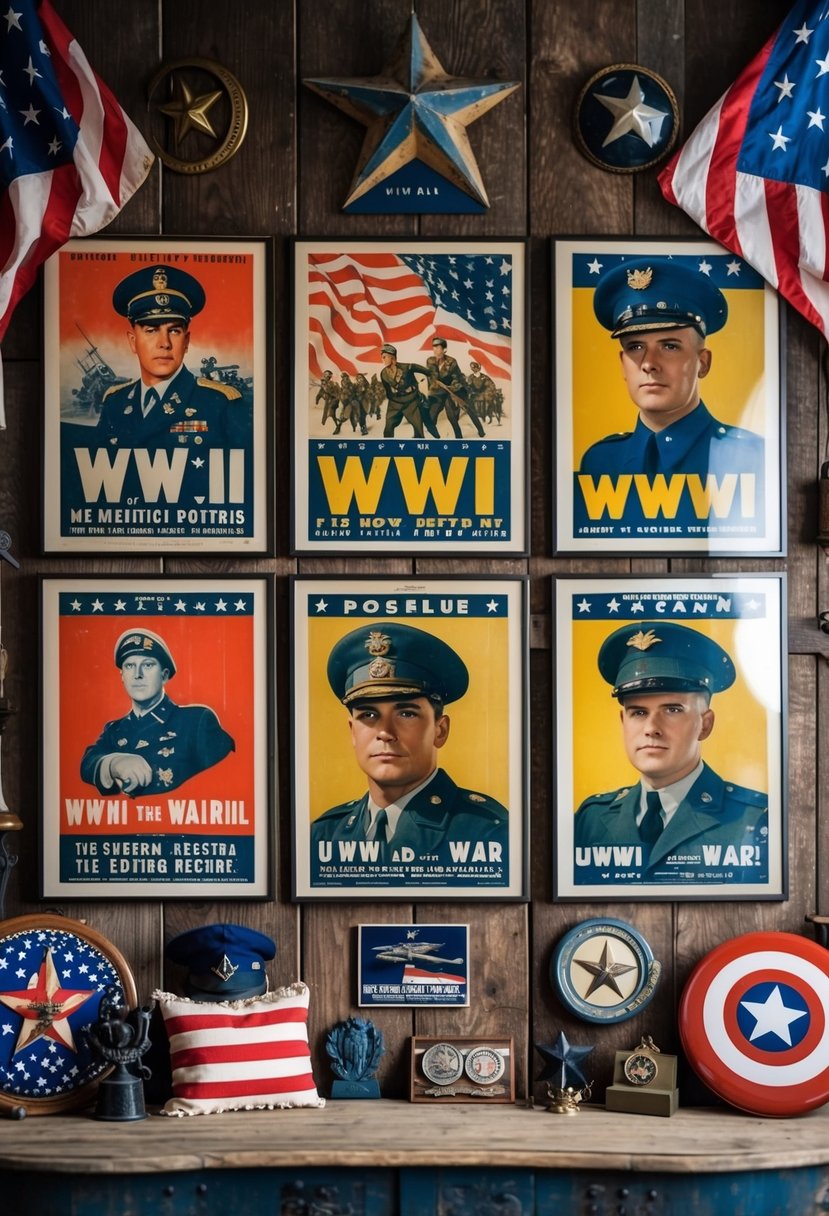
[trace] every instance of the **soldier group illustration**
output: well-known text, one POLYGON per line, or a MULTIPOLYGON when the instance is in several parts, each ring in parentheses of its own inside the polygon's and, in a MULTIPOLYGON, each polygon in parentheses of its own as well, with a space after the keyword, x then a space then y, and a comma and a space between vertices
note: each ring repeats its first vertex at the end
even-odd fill
POLYGON ((332 369, 326 369, 317 385, 316 405, 322 404, 322 426, 333 420, 333 434, 338 435, 348 423, 352 434, 368 435, 371 419, 382 420, 385 403, 384 437, 390 437, 402 421, 410 424, 414 437, 440 437, 438 423, 441 413, 445 414, 455 438, 462 438, 461 421, 466 419, 480 438, 484 435, 484 423, 501 426, 504 413, 504 394, 478 362, 471 361, 468 374, 462 371, 457 360, 447 353, 447 341, 438 335, 432 342, 433 353, 424 364, 397 362, 397 347, 387 343, 381 347, 382 370, 369 378, 363 373, 350 374, 343 370, 338 380, 332 369))

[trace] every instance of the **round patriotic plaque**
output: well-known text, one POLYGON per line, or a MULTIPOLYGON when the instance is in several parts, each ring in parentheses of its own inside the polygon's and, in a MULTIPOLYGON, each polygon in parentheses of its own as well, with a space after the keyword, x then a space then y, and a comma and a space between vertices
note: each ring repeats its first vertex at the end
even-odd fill
POLYGON ((812 940, 784 932, 755 932, 736 937, 715 948, 698 963, 684 988, 679 1009, 679 1029, 683 1047, 691 1067, 715 1094, 736 1107, 756 1115, 783 1116, 798 1115, 829 1102, 829 952, 812 940))

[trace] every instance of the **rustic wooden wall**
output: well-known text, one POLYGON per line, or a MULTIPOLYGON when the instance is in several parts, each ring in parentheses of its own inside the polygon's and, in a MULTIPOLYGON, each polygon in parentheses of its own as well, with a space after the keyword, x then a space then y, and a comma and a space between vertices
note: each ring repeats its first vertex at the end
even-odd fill
MULTIPOLYGON (((243 921, 274 935, 280 948, 271 978, 279 984, 301 975, 313 989, 312 1028, 320 1083, 328 1088, 323 1039, 331 1023, 355 1012, 354 927, 359 921, 437 921, 449 915, 443 904, 336 904, 294 906, 290 901, 289 771, 291 718, 287 701, 287 576, 292 573, 527 573, 531 578, 534 647, 531 656, 531 903, 451 905, 451 919, 470 921, 474 946, 472 1007, 467 1010, 376 1010, 388 1047, 379 1077, 389 1097, 405 1093, 405 1041, 410 1034, 513 1034, 518 1048, 519 1093, 542 1095, 533 1045, 565 1032, 573 1042, 597 1044, 591 1063, 599 1096, 611 1073, 613 1053, 650 1031, 665 1050, 678 1047, 674 1013, 682 985, 697 957, 728 936, 758 926, 803 932, 805 913, 829 910, 829 872, 819 826, 828 784, 817 731, 829 708, 829 687, 815 622, 828 590, 825 560, 815 544, 815 478, 827 441, 820 339, 800 318, 788 318, 789 554, 787 561, 731 561, 730 570, 788 569, 791 630, 789 729, 789 899, 783 903, 666 903, 555 905, 551 893, 552 716, 551 577, 555 572, 699 572, 715 567, 705 560, 553 560, 550 510, 552 435, 549 239, 553 234, 696 234, 693 223, 662 201, 653 175, 613 176, 592 167, 572 146, 569 117, 580 86, 594 70, 614 62, 640 63, 665 75, 678 95, 688 132, 787 13, 786 0, 417 0, 418 18, 446 67, 458 74, 520 80, 522 89, 470 130, 492 205, 483 217, 345 217, 339 209, 360 148, 363 130, 300 85, 303 76, 377 74, 407 24, 412 0, 172 0, 125 9, 113 0, 54 0, 65 21, 140 128, 151 130, 144 89, 160 62, 198 55, 221 62, 240 78, 250 102, 250 134, 237 157, 215 172, 193 178, 155 167, 150 180, 108 231, 116 234, 275 235, 277 248, 275 425, 277 506, 275 558, 242 564, 277 576, 278 898, 266 903, 143 902, 66 904, 62 910, 105 932, 129 958, 142 996, 181 977, 165 975, 161 949, 170 936, 192 925, 225 919, 243 921), (531 331, 532 556, 527 560, 290 559, 285 504, 290 484, 290 377, 289 238, 294 235, 467 235, 530 237, 531 331), (630 921, 644 933, 665 968, 663 984, 646 1014, 600 1032, 565 1015, 547 975, 551 950, 564 931, 598 911, 630 921)), ((3 782, 7 800, 25 821, 8 899, 9 916, 37 910, 38 803, 38 575, 71 572, 148 574, 238 570, 230 560, 136 558, 63 561, 39 557, 40 295, 36 288, 19 308, 3 348, 9 429, 0 435, 0 525, 11 533, 23 569, 3 576, 3 640, 12 656, 6 691, 20 710, 3 742, 3 782)))

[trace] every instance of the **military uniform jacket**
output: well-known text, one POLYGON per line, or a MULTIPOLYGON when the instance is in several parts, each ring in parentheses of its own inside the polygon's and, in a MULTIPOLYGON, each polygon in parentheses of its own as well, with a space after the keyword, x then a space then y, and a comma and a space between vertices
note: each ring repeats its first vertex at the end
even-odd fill
POLYGON ((165 695, 156 707, 140 717, 132 711, 125 716, 107 723, 97 741, 85 750, 81 763, 81 778, 105 794, 117 793, 117 787, 104 787, 99 780, 99 766, 106 756, 119 753, 142 755, 153 769, 153 778, 148 785, 138 787, 130 796, 140 798, 173 790, 194 775, 218 763, 236 748, 234 740, 221 726, 215 713, 211 708, 199 705, 179 706, 165 695))
MULTIPOLYGON (((761 859, 767 858, 768 822, 768 795, 727 782, 704 763, 703 770, 651 849, 647 868, 652 870, 671 855, 700 856, 699 866, 703 866, 701 845, 733 845, 738 849, 745 844, 759 846, 761 859)), ((641 782, 634 785, 586 799, 576 813, 574 827, 575 847, 596 845, 629 845, 642 843, 636 820, 641 804, 641 782)), ((742 875, 745 880, 758 880, 761 869, 752 867, 742 875)), ((690 861, 683 869, 694 869, 690 861)))
POLYGON ((380 378, 388 401, 397 405, 407 405, 420 400, 421 395, 419 386, 414 373, 429 374, 427 369, 416 363, 409 364, 397 363, 395 369, 384 367, 380 373, 380 378))
POLYGON ((466 379, 454 357, 447 355, 439 359, 431 355, 427 360, 427 366, 429 370, 429 391, 432 396, 447 396, 447 390, 451 390, 456 395, 465 397, 468 391, 466 379))
MULTIPOLYGON (((494 841, 502 843, 504 861, 507 857, 508 812, 500 803, 485 794, 458 787, 444 770, 438 769, 432 781, 409 801, 399 819, 397 829, 387 848, 395 851, 403 847, 411 847, 417 859, 425 855, 436 855, 441 863, 451 861, 448 841, 494 841)), ((329 809, 312 824, 312 843, 314 847, 321 841, 365 840, 368 821, 368 793, 363 797, 329 809)))
POLYGON ((639 418, 633 432, 610 435, 591 446, 582 457, 580 472, 594 476, 644 473, 645 469, 645 448, 649 438, 655 434, 659 455, 660 470, 668 476, 673 473, 696 473, 703 477, 710 471, 720 480, 727 473, 754 473, 758 476, 757 493, 761 490, 764 465, 764 440, 755 432, 718 422, 701 402, 689 414, 659 432, 652 432, 639 418))
POLYGON ((249 446, 251 441, 250 407, 242 402, 240 392, 233 387, 208 379, 195 377, 187 368, 183 367, 164 387, 162 397, 144 418, 141 406, 142 388, 140 379, 109 388, 104 396, 95 434, 98 442, 109 447, 143 447, 171 449, 183 446, 190 448, 237 447, 249 446))

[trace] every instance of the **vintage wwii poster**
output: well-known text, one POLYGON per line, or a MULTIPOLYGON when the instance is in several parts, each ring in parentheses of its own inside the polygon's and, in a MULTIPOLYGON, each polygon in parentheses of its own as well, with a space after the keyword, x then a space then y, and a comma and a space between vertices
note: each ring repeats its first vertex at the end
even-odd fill
POLYGON ((456 580, 302 579, 294 580, 294 865, 296 898, 524 898, 524 834, 526 783, 523 722, 525 714, 525 583, 519 579, 456 580))
POLYGON ((358 926, 358 1006, 469 1006, 469 926, 457 924, 423 925, 366 924, 358 926))
POLYGON ((557 899, 752 899, 785 897, 784 728, 785 699, 784 576, 727 575, 703 577, 560 578, 556 583, 556 756, 555 891, 557 899))
POLYGON ((268 550, 269 393, 268 244, 264 241, 99 238, 70 241, 46 262, 44 284, 44 548, 45 552, 262 553, 268 550))
POLYGON ((554 241, 554 319, 556 443, 556 548, 557 552, 614 553, 782 554, 784 544, 785 488, 777 295, 747 263, 710 241, 617 238, 554 241))
POLYGON ((185 897, 207 899, 265 896, 269 890, 270 720, 268 638, 269 582, 262 578, 168 579, 47 578, 42 581, 42 885, 44 897, 185 897))
POLYGON ((295 316, 295 468, 294 547, 296 551, 521 553, 526 551, 526 456, 525 245, 522 241, 326 241, 296 241, 294 262, 295 316))

